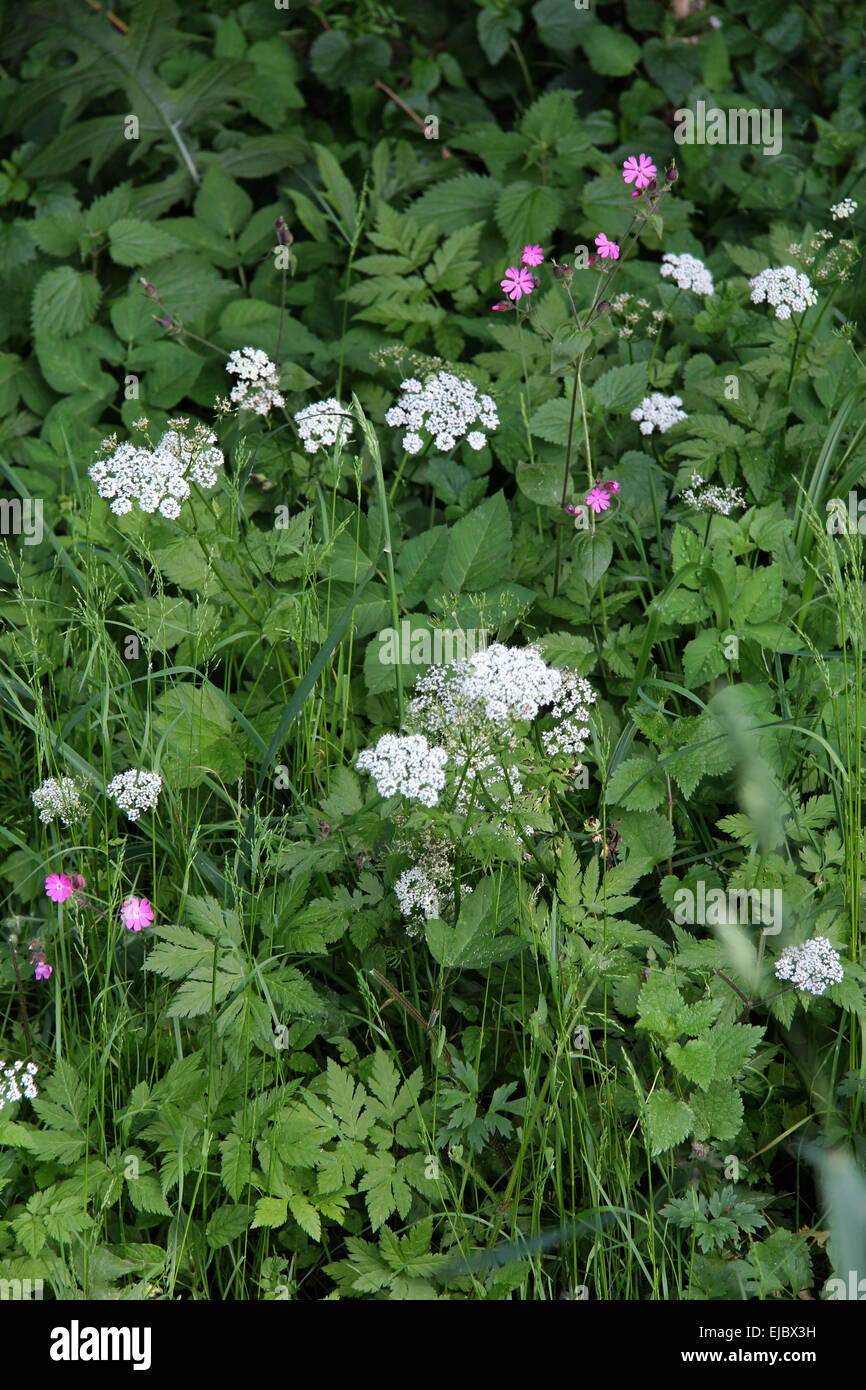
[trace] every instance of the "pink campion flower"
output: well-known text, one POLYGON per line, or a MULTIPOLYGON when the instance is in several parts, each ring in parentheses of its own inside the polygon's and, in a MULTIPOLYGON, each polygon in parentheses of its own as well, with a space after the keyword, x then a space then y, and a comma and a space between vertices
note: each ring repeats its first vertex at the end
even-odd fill
POLYGON ((154 919, 153 909, 146 898, 133 897, 124 901, 122 905, 121 918, 127 930, 138 931, 151 924, 154 919))
POLYGON ((37 961, 35 972, 35 978, 38 980, 44 979, 46 980, 50 978, 53 968, 50 964, 46 963, 44 959, 37 961))
POLYGON ((493 311, 502 311, 511 309, 513 306, 509 301, 502 301, 491 306, 493 311))
POLYGON ((634 182, 636 191, 631 194, 638 197, 638 192, 648 185, 656 174, 656 167, 647 154, 641 153, 639 157, 631 156, 626 159, 623 166, 623 178, 628 185, 634 182))
POLYGON ((525 246, 522 257, 522 261, 525 266, 538 266, 543 262, 544 258, 543 248, 540 245, 534 244, 525 246))
POLYGON ((615 260, 619 258, 620 248, 618 244, 608 239, 605 234, 601 233, 595 239, 595 243, 598 248, 599 254, 601 258, 609 258, 615 260))
POLYGON ((517 301, 524 295, 531 293, 534 287, 534 279, 526 268, 509 267, 504 277, 500 284, 508 298, 517 301))
POLYGON ((609 481, 605 486, 611 493, 616 494, 620 491, 620 485, 615 479, 609 481))
POLYGON ((69 878, 64 874, 55 873, 48 876, 45 882, 45 891, 50 900, 56 903, 62 903, 73 893, 73 886, 69 878))
POLYGON ((610 494, 602 485, 597 485, 587 495, 586 502, 592 511, 597 514, 610 508, 610 494))

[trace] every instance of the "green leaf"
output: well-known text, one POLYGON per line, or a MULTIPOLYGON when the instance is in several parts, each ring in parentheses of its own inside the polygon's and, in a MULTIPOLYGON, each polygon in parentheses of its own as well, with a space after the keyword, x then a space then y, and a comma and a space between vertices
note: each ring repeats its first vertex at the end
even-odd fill
POLYGON ((466 174, 444 180, 428 190, 412 204, 411 213, 412 220, 422 227, 435 223, 441 233, 449 234, 478 222, 480 218, 492 215, 501 190, 499 182, 492 178, 476 174, 466 174))
POLYGON ((546 402, 533 413, 529 421, 530 433, 556 445, 567 445, 571 416, 570 400, 560 397, 546 402))
POLYGON ((689 1080, 695 1083, 705 1090, 713 1078, 716 1067, 715 1055, 709 1042, 703 1040, 693 1039, 682 1045, 673 1042, 667 1049, 666 1055, 676 1069, 689 1080))
POLYGON ((563 204, 561 196, 548 186, 536 185, 518 181, 504 188, 498 199, 495 212, 497 224, 509 245, 521 246, 530 240, 543 242, 549 238, 558 224, 563 212, 563 204))
POLYGON ((580 36, 580 42, 593 70, 603 76, 621 77, 631 73, 641 56, 640 46, 628 35, 603 24, 596 24, 583 30, 580 36))
POLYGON ((708 628, 686 644, 683 654, 684 682, 689 689, 695 689, 721 674, 728 665, 722 646, 722 635, 717 628, 708 628))
POLYGON ((591 588, 595 588, 611 563, 613 550, 611 538, 602 532, 578 532, 575 536, 573 548, 573 560, 575 569, 591 588))
POLYGON ((496 961, 507 959, 523 950, 526 942, 508 932, 514 915, 507 910, 500 916, 495 909, 493 880, 484 877, 473 892, 462 900, 459 919, 456 928, 451 928, 435 917, 427 922, 425 934, 432 955, 442 965, 483 970, 496 961))
POLYGON ((743 1117, 743 1101, 729 1079, 718 1079, 711 1082, 704 1093, 696 1092, 690 1097, 695 1119, 694 1134, 697 1139, 711 1138, 723 1141, 732 1140, 741 1128, 743 1117))
POLYGON ((651 1145, 651 1154, 655 1156, 682 1142, 691 1132, 695 1117, 688 1105, 678 1100, 669 1092, 656 1090, 648 1097, 644 1122, 646 1133, 651 1145))
POLYGON ((444 526, 437 526, 412 537, 400 546, 396 561, 396 573, 402 584, 402 601, 407 608, 412 608, 423 598, 435 580, 439 578, 448 549, 448 532, 444 526))
POLYGON ((246 1206, 226 1204, 215 1209, 207 1224, 206 1237, 211 1249, 217 1250, 229 1245, 245 1232, 250 1222, 250 1211, 246 1206))
POLYGON ((667 798, 667 787, 662 769, 648 759, 633 757, 625 760, 618 765, 608 783, 606 797, 608 804, 622 805, 629 810, 648 811, 661 804, 667 798))
POLYGON ((195 215, 211 229, 225 237, 236 237, 242 232, 253 211, 253 202, 249 195, 227 174, 217 165, 212 165, 206 172, 194 204, 195 215))
POLYGON ((521 14, 514 10, 500 12, 492 8, 485 7, 479 13, 477 20, 477 29, 479 41, 489 63, 494 66, 498 64, 509 48, 512 35, 519 32, 521 25, 521 14))
POLYGON ((156 225, 132 218, 125 218, 114 221, 109 230, 109 251, 112 259, 118 264, 129 267, 146 265, 155 262, 181 248, 182 244, 168 232, 156 225))
POLYGON ((485 589, 503 578, 510 564, 512 527, 510 511, 501 491, 486 500, 454 525, 449 534, 448 549, 442 570, 441 581, 446 590, 455 591, 485 589))
POLYGON ((647 364, 643 361, 611 368, 605 372, 593 383, 591 388, 593 399, 605 410, 618 415, 630 413, 640 402, 646 393, 647 379, 647 364))
POLYGON ((251 1224, 254 1229, 264 1227, 275 1228, 284 1226, 288 1218, 288 1208, 289 1202, 287 1197, 280 1197, 264 1196, 259 1198, 256 1204, 254 1216, 251 1224))
POLYGON ((101 295, 100 286, 94 276, 83 272, 77 272, 70 267, 64 266, 48 272, 42 276, 34 291, 32 307, 33 330, 36 335, 51 334, 61 337, 69 337, 81 331, 93 320, 101 295))

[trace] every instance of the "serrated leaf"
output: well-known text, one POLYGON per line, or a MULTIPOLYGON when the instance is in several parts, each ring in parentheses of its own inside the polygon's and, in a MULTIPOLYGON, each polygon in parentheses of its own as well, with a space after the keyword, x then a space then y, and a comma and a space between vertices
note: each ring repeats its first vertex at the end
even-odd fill
POLYGON ((645 1130, 651 1146, 651 1152, 654 1157, 682 1142, 691 1133, 695 1117, 689 1106, 668 1092, 656 1090, 650 1095, 646 1104, 646 1112, 644 1120, 645 1130))
POLYGON ((101 295, 99 283, 93 275, 64 266, 48 272, 42 276, 34 292, 32 306, 33 329, 35 334, 52 334, 66 338, 80 332, 93 320, 101 295))
POLYGON ((712 1081, 705 1092, 696 1092, 689 1098, 695 1115, 694 1134, 699 1139, 732 1140, 741 1128, 743 1117, 743 1101, 729 1079, 720 1079, 712 1081))
POLYGON ((109 229, 109 252, 114 263, 130 267, 141 266, 155 262, 181 248, 182 244, 171 234, 158 226, 133 218, 123 218, 114 222, 109 229))
POLYGON ((441 582, 445 589, 456 592, 485 589, 503 579, 510 563, 512 530, 511 515, 502 491, 487 499, 453 526, 449 535, 448 548, 441 574, 441 582))

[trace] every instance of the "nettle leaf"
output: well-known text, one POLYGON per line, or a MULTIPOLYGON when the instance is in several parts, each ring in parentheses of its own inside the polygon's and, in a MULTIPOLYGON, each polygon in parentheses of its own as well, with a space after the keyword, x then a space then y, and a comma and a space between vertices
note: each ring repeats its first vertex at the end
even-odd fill
POLYGON ((652 1092, 647 1101, 644 1122, 644 1128, 651 1145, 651 1153, 655 1156, 679 1144, 691 1133, 695 1120, 694 1114, 689 1106, 665 1090, 652 1092))
POLYGON ((592 397, 602 408, 613 414, 628 414, 637 406, 646 394, 647 384, 647 364, 642 361, 621 366, 612 367, 601 375, 591 386, 592 397))
POLYGON ((689 689, 695 689, 721 674, 728 665, 723 648, 723 634, 716 628, 708 628, 686 644, 683 655, 684 680, 689 689))
POLYGON ((689 1080, 695 1083, 705 1090, 714 1076, 716 1065, 714 1052, 709 1042, 698 1039, 687 1041, 684 1045, 673 1043, 668 1047, 666 1054, 673 1066, 689 1080))
POLYGON ((507 185, 497 200, 495 214, 496 221, 507 243, 515 252, 530 240, 543 242, 549 238, 560 221, 564 206, 561 196, 548 186, 534 185, 527 182, 518 182, 507 185))
POLYGON ((520 31, 522 18, 516 9, 503 12, 485 6, 479 13, 477 20, 477 29, 479 41, 486 56, 491 65, 496 66, 508 50, 513 36, 520 31))
POLYGON ((740 1128, 743 1120, 743 1100, 729 1079, 718 1079, 711 1082, 704 1092, 696 1092, 689 1098, 694 1114, 694 1135, 699 1139, 733 1140, 740 1128))
POLYGON ((634 757, 621 762, 608 782, 606 797, 607 804, 619 804, 630 810, 652 810, 667 798, 667 786, 662 769, 649 759, 634 757))
POLYGON ((207 170, 195 199, 194 208, 196 217, 212 230, 224 237, 237 237, 249 220, 253 210, 253 201, 241 186, 217 165, 213 165, 207 170))
POLYGON ((412 205, 411 219, 423 228, 434 222, 441 233, 448 234, 477 223, 480 216, 492 216, 501 192, 501 184, 492 178, 476 174, 465 174, 445 180, 429 189, 412 205))
POLYGON ((448 537, 448 548, 441 574, 441 581, 444 588, 455 592, 485 589, 504 578, 511 561, 512 524, 510 511, 501 491, 487 499, 453 526, 448 537))
POLYGON ((641 50, 638 44, 627 34, 602 24, 595 24, 581 31, 580 38, 581 45, 594 72, 604 76, 622 77, 630 73, 641 58, 641 50))
POLYGON ((83 330, 94 318, 101 296, 101 288, 93 275, 64 266, 47 272, 40 280, 34 292, 32 306, 32 318, 34 334, 51 334, 61 337, 69 337, 83 330))
POLYGON ((532 434, 553 444, 566 445, 568 440, 571 418, 570 401, 563 397, 545 402, 530 416, 529 427, 532 434))
POLYGON ((159 226, 132 218, 123 218, 114 222, 109 229, 109 254, 116 263, 125 266, 140 266, 157 261, 181 248, 182 244, 176 238, 159 226))

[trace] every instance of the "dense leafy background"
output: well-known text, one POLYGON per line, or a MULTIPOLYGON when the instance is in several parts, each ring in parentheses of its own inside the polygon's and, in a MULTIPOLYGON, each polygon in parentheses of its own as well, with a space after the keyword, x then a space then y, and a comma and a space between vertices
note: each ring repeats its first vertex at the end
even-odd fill
MULTIPOLYGON (((0 805, 6 926, 41 934, 56 965, 51 987, 25 982, 44 1090, 34 1110, 0 1126, 0 1251, 9 1270, 42 1273, 60 1291, 226 1297, 560 1297, 586 1284, 595 1298, 817 1296, 830 1270, 819 1188, 783 1135, 846 1145, 863 1161, 863 973, 859 963, 862 602, 860 552, 845 565, 811 527, 798 479, 818 510, 856 486, 865 468, 862 261, 843 284, 828 277, 803 337, 748 302, 748 277, 798 258, 842 196, 866 203, 861 18, 857 4, 740 0, 680 17, 654 0, 577 9, 566 0, 456 5, 118 3, 122 29, 80 1, 19 7, 6 27, 0 101, 9 153, 0 173, 0 459, 6 495, 44 499, 45 541, 3 559, 0 805), (380 444, 401 618, 491 629, 589 677, 599 692, 599 731, 586 789, 561 788, 563 815, 538 823, 544 875, 491 838, 460 933, 408 940, 394 902, 391 821, 352 770, 353 753, 398 721, 393 671, 377 662, 378 634, 393 618, 374 444, 310 461, 290 417, 310 400, 354 394, 380 444), (621 163, 644 149, 662 170, 675 155, 680 179, 617 286, 669 312, 662 338, 623 338, 607 318, 586 371, 588 417, 599 474, 620 479, 621 507, 594 537, 575 535, 558 505, 574 358, 566 302, 545 265, 533 336, 490 307, 527 240, 562 260, 599 233, 622 237, 632 215, 621 163), (220 426, 229 480, 190 532, 157 517, 114 517, 86 477, 96 446, 145 415, 155 435, 178 412, 208 422, 227 382, 220 350, 257 346, 275 358, 280 340, 285 419, 220 426), (783 888, 797 940, 821 930, 846 953, 846 982, 796 1014, 791 994, 748 1022, 716 976, 737 945, 673 927, 673 892, 696 878, 783 888), (427 456, 403 477, 399 433, 383 423, 402 377, 431 359, 457 365, 496 400, 501 422, 485 449, 427 456), (95 813, 83 832, 38 829, 29 795, 43 775, 79 772, 98 788, 123 767, 159 765, 169 789, 151 833, 95 813), (697 103, 782 110, 784 150, 675 144, 674 112, 697 103), (112 913, 131 885, 157 903, 158 921, 144 941, 45 904, 44 874, 73 866, 112 913), (743 518, 694 518, 676 498, 693 471, 749 494, 743 518), (690 424, 667 439, 641 437, 629 413, 649 389, 681 394, 690 424), (680 295, 657 274, 662 251, 699 255, 717 280, 712 300, 680 295), (611 815, 622 837, 624 861, 604 875, 584 820, 611 815), (559 1231, 548 1253, 459 1264, 497 1241, 559 1231), (274 223, 282 215, 293 232, 285 314, 274 223), (592 1031, 591 1063, 570 1052, 576 1024, 592 1031), (481 928, 492 913, 507 940, 491 951, 481 928)), ((3 1054, 24 1046, 10 954, 2 959, 3 1054)))

